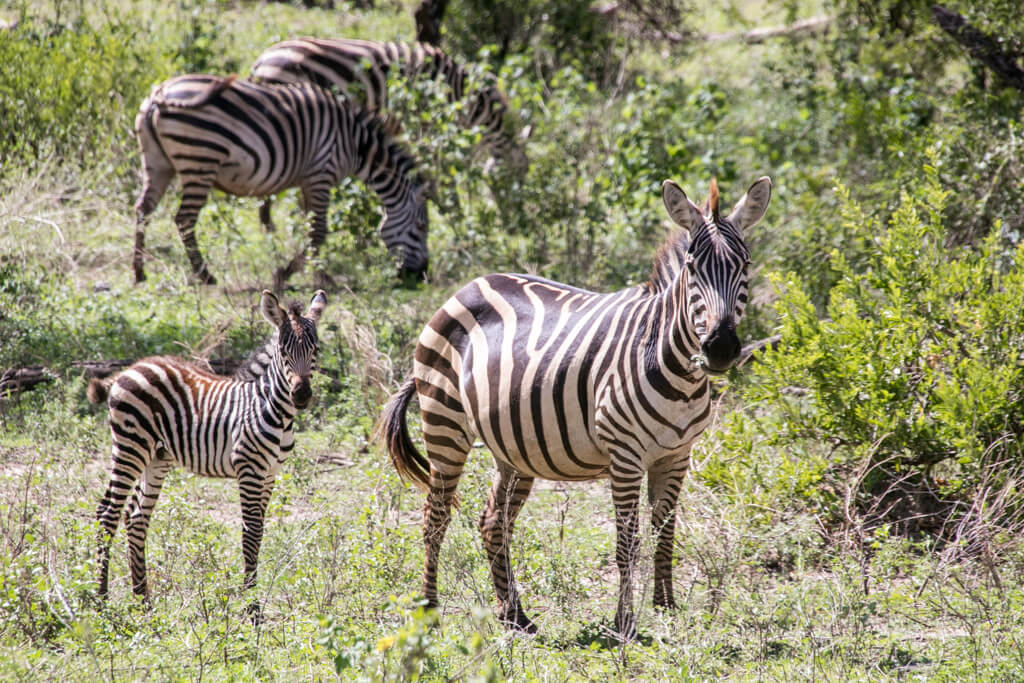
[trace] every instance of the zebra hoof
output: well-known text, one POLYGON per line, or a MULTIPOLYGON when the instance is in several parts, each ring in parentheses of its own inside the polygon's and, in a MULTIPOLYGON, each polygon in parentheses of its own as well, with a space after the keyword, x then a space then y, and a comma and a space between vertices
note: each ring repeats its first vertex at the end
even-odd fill
POLYGON ((258 602, 251 602, 246 609, 246 613, 250 621, 254 627, 258 627, 265 623, 265 618, 261 607, 258 602))
POLYGON ((521 607, 517 606, 507 609, 498 616, 498 620, 505 628, 527 634, 536 634, 538 630, 537 626, 525 614, 521 607))
POLYGON ((217 279, 204 267, 201 271, 197 273, 197 278, 200 284, 207 285, 217 285, 217 279))
POLYGON ((653 602, 653 605, 655 609, 668 611, 677 609, 677 604, 672 596, 661 596, 655 595, 653 602))

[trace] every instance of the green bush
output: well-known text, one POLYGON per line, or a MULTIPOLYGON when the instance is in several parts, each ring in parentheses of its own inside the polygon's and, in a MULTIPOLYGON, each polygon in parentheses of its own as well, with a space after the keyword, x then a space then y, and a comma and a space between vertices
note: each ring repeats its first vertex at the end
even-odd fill
POLYGON ((853 468, 863 467, 859 493, 864 499, 877 495, 898 480, 925 487, 945 499, 970 499, 982 485, 1003 484, 1022 463, 1024 426, 1024 246, 1005 254, 996 228, 979 249, 946 246, 943 216, 950 194, 940 186, 937 169, 928 165, 918 186, 903 193, 887 227, 877 223, 840 188, 845 229, 868 245, 863 261, 856 269, 840 251, 833 251, 831 265, 839 279, 830 294, 826 318, 820 318, 805 288, 796 277, 775 278, 781 290, 777 306, 782 338, 777 350, 767 353, 753 372, 747 399, 776 407, 772 429, 778 429, 775 443, 817 442, 833 445, 831 467, 839 480, 848 480, 853 468))

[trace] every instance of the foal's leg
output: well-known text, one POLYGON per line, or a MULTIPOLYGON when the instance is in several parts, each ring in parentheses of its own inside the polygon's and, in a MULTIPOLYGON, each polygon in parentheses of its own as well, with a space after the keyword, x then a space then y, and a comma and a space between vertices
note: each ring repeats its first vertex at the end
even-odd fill
POLYGON ((131 571, 133 590, 135 594, 145 597, 149 597, 145 551, 146 539, 149 523, 164 480, 172 465, 169 460, 158 459, 150 462, 145 469, 136 490, 126 516, 126 530, 129 546, 129 562, 131 571))
POLYGON ((135 488, 144 468, 144 458, 130 446, 123 447, 115 442, 113 449, 111 476, 106 491, 97 508, 96 515, 100 528, 98 532, 98 594, 101 598, 106 597, 108 590, 110 545, 119 525, 122 513, 128 497, 135 488))

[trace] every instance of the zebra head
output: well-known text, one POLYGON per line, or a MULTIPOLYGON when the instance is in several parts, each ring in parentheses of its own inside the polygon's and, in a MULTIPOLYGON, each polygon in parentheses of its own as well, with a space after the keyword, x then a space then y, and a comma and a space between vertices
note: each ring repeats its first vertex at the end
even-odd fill
POLYGON ((310 379, 317 366, 318 345, 317 324, 327 303, 325 292, 321 289, 315 293, 306 312, 302 314, 300 304, 293 304, 287 309, 281 307, 276 296, 268 290, 263 290, 261 301, 261 310, 267 321, 276 326, 278 332, 275 353, 277 362, 289 389, 291 399, 296 408, 304 409, 310 404, 312 397, 310 379))
POLYGON ((747 300, 749 253, 744 241, 744 233, 764 216, 771 194, 771 180, 764 176, 753 184, 725 218, 719 214, 717 182, 712 180, 709 196, 702 210, 691 201, 677 184, 670 180, 663 182, 663 200, 670 217, 679 225, 689 231, 690 240, 684 259, 683 279, 687 319, 684 323, 699 346, 695 354, 708 371, 717 373, 726 371, 739 356, 741 347, 736 328, 742 316, 747 300))
POLYGON ((402 262, 399 275, 403 278, 424 279, 429 265, 429 259, 427 243, 428 222, 427 199, 433 196, 433 182, 415 179, 410 182, 407 189, 397 203, 385 208, 385 215, 379 227, 379 231, 383 240, 391 253, 401 256, 402 262))

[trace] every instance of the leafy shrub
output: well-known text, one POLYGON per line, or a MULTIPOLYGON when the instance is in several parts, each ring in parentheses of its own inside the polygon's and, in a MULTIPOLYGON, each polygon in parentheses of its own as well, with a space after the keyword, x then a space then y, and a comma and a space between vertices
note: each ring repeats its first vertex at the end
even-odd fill
POLYGON ((15 162, 30 163, 52 155, 69 159, 91 159, 118 151, 123 158, 126 148, 133 144, 133 120, 137 105, 143 99, 155 77, 167 69, 151 42, 139 37, 147 31, 145 26, 114 20, 94 29, 81 17, 67 24, 48 22, 24 22, 15 29, 0 32, 0 60, 6 65, 0 73, 0 118, 4 123, 0 136, 0 158, 5 159, 4 168, 15 162))
POLYGON ((864 502, 902 480, 947 499, 971 499, 983 485, 1003 486, 1021 464, 1024 426, 1024 246, 1003 254, 998 229, 977 249, 945 246, 943 216, 950 194, 940 186, 937 169, 927 166, 919 186, 902 195, 886 229, 870 217, 840 188, 846 229, 871 245, 857 268, 840 251, 833 251, 831 265, 839 279, 830 294, 826 319, 820 319, 808 293, 796 277, 775 278, 782 289, 777 305, 782 339, 777 351, 766 353, 754 376, 748 400, 768 402, 779 410, 777 444, 807 439, 834 445, 831 467, 839 480, 849 479, 855 468, 862 468, 857 493, 864 502))

